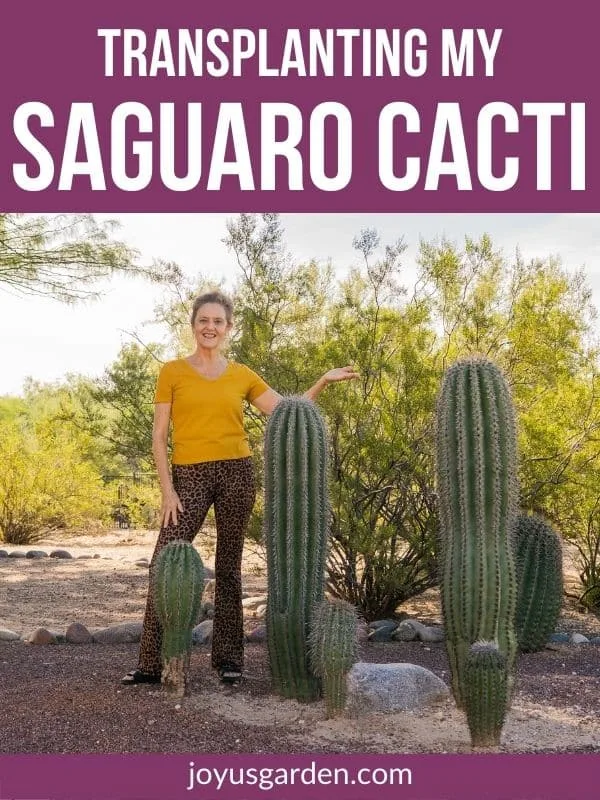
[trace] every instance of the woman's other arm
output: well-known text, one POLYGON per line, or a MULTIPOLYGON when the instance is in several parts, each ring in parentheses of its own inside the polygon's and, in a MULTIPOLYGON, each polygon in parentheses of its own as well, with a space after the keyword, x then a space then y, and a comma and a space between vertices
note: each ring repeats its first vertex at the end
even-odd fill
POLYGON ((152 440, 152 448, 162 494, 162 498, 160 514, 160 526, 167 526, 172 519, 173 524, 177 526, 177 511, 183 511, 183 507, 179 498, 173 487, 167 447, 171 410, 171 403, 155 403, 155 409, 152 440))

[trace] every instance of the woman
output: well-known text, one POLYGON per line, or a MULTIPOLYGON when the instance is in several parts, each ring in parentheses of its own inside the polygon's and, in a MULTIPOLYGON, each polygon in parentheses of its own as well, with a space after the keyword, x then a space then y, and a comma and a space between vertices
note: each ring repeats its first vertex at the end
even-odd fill
MULTIPOLYGON (((217 533, 215 565, 215 605, 212 651, 212 663, 225 683, 240 680, 243 666, 243 622, 241 596, 241 561, 245 533, 255 498, 255 485, 252 461, 243 422, 243 400, 248 401, 264 414, 270 414, 282 397, 245 365, 226 360, 222 351, 233 325, 232 302, 219 291, 200 295, 193 304, 191 324, 196 343, 195 353, 189 357, 168 362, 162 367, 157 381, 153 435, 153 451, 162 493, 161 529, 150 566, 152 571, 158 553, 172 540, 181 539, 191 542, 201 528, 210 506, 214 505, 217 533), (173 425, 173 447, 172 470, 168 464, 167 441, 170 421, 173 425)), ((151 590, 148 595, 140 648, 138 668, 122 678, 124 684, 159 683, 161 678, 161 631, 151 590)), ((359 377, 350 366, 328 371, 304 395, 313 400, 327 384, 359 377)))

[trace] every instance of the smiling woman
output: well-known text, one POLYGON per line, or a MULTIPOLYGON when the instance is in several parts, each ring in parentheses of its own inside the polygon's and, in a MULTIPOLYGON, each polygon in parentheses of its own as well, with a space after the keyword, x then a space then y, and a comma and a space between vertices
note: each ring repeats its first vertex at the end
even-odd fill
MULTIPOLYGON (((255 486, 253 464, 243 421, 243 404, 248 401, 263 413, 270 414, 282 398, 261 377, 244 365, 225 359, 223 347, 233 326, 233 307, 229 298, 219 291, 202 294, 193 304, 191 324, 196 344, 195 352, 188 357, 168 362, 161 368, 156 387, 153 451, 162 491, 161 529, 150 567, 150 581, 158 555, 169 542, 176 540, 192 542, 202 525, 210 507, 214 505, 217 534, 215 565, 215 607, 212 652, 212 663, 224 682, 240 680, 243 666, 243 627, 241 585, 241 560, 245 533, 255 499, 255 486), (173 453, 170 467, 166 449, 170 424, 173 428, 173 453)), ((161 629, 154 606, 153 594, 149 591, 141 643, 138 668, 123 678, 125 684, 161 682, 161 629)), ((350 366, 326 372, 304 395, 313 400, 327 384, 359 377, 350 366)))

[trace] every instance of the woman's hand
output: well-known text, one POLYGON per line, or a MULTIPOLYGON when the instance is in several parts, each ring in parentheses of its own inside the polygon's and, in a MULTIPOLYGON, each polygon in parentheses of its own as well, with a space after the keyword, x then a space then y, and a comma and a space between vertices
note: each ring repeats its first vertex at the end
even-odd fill
POLYGON ((360 377, 359 373, 351 366, 346 366, 341 368, 334 368, 323 375, 323 379, 328 383, 356 379, 360 377))
POLYGON ((177 511, 183 512, 183 506, 177 494, 173 488, 169 492, 163 493, 161 506, 159 523, 161 527, 165 527, 169 525, 171 519, 173 525, 177 526, 177 511))

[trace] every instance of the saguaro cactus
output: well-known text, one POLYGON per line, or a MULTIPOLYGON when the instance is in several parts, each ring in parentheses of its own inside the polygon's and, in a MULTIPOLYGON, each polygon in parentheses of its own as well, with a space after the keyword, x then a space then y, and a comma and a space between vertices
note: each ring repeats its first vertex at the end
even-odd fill
POLYGON ((524 651, 536 651, 542 649, 555 626, 560 612, 563 591, 562 552, 560 538, 554 529, 539 516, 519 515, 516 525, 516 550, 518 589, 516 624, 519 647, 524 651))
POLYGON ((357 625, 358 619, 355 607, 342 599, 325 600, 317 606, 309 637, 311 666, 314 674, 321 678, 328 716, 332 717, 344 710, 346 698, 346 676, 356 660, 358 647, 357 642, 357 625))
POLYGON ((268 647, 274 688, 281 695, 303 701, 315 699, 320 695, 320 682, 309 669, 308 638, 315 607, 324 597, 325 563, 329 524, 329 507, 327 489, 327 446, 325 426, 316 406, 305 398, 291 396, 280 401, 269 420, 266 433, 265 454, 265 534, 267 549, 268 587, 267 620, 268 647))
POLYGON ((493 747, 499 745, 509 700, 507 662, 506 657, 499 651, 495 642, 483 642, 475 642, 470 648, 466 659, 465 670, 465 709, 473 747, 493 747))
POLYGON ((517 495, 517 478, 516 427, 509 389, 501 372, 492 362, 483 358, 470 358, 458 362, 446 371, 438 403, 437 424, 437 480, 439 500, 442 603, 454 696, 459 708, 464 705, 464 673, 466 657, 471 645, 477 640, 496 641, 500 651, 506 658, 510 684, 517 648, 514 619, 517 593, 517 583, 512 541, 517 495))
POLYGON ((198 617, 203 587, 204 570, 201 558, 192 545, 184 541, 177 540, 166 545, 156 559, 153 576, 153 587, 156 610, 162 627, 162 658, 163 662, 162 683, 169 689, 180 695, 185 694, 187 673, 192 645, 192 631, 198 617))

